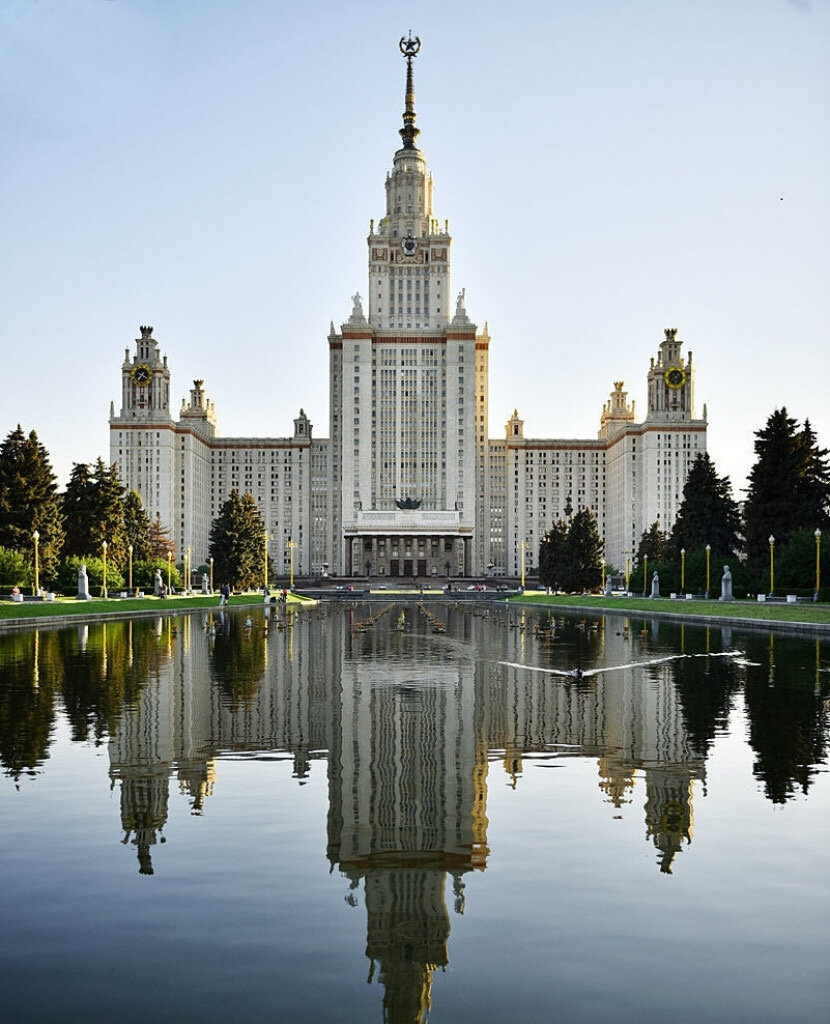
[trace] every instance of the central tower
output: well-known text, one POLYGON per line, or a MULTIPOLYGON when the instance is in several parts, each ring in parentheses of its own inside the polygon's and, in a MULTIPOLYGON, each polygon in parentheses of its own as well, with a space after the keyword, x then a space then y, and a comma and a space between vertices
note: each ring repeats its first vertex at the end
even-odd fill
POLYGON ((486 485, 488 338, 466 315, 463 291, 452 304, 450 289, 450 239, 448 221, 441 226, 433 213, 433 181, 417 141, 413 63, 420 49, 420 39, 409 36, 398 43, 407 65, 402 140, 385 183, 386 211, 367 237, 369 274, 366 310, 361 295, 354 295, 351 316, 338 333, 332 324, 330 335, 331 543, 333 570, 352 575, 425 576, 470 575, 486 563, 486 485))

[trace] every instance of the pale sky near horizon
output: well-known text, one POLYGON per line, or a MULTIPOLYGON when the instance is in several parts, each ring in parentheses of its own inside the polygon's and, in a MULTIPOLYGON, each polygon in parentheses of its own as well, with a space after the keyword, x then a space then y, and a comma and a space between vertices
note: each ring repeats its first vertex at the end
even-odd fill
POLYGON ((368 222, 385 214, 384 182, 399 140, 406 68, 397 41, 411 29, 423 43, 414 68, 419 141, 435 180, 434 212, 453 235, 452 292, 465 288, 468 315, 491 332, 490 437, 500 437, 515 406, 530 437, 596 437, 601 408, 620 379, 643 417, 647 367, 669 325, 695 354, 697 411, 708 404, 710 454, 739 497, 753 459, 753 435, 782 404, 800 421, 809 418, 823 445, 830 448, 830 201, 830 0, 603 0, 494 3, 269 2, 265 0, 0 0, 2 247, 0 283, 0 437, 20 424, 38 431, 63 485, 73 463, 109 457, 108 404, 120 401, 120 365, 143 324, 151 324, 171 367, 174 416, 196 377, 204 379, 224 436, 287 436, 302 405, 320 436, 328 436, 328 328, 349 318, 354 292, 366 295, 368 222))

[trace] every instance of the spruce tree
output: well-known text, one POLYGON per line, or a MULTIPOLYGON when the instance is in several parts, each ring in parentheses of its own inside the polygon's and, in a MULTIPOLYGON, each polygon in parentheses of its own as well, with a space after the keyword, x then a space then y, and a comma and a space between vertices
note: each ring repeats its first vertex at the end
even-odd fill
POLYGON ((579 591, 595 590, 601 586, 603 558, 603 547, 596 518, 590 509, 580 509, 572 518, 568 532, 569 574, 568 589, 579 591))
POLYGON ((63 525, 55 475, 52 470, 48 454, 33 430, 26 436, 19 424, 8 436, 0 448, 0 546, 20 552, 28 562, 34 563, 34 530, 38 531, 38 558, 41 580, 52 580, 57 570, 63 539, 63 525))
POLYGON ((233 490, 214 521, 210 532, 210 555, 214 560, 214 578, 218 585, 228 583, 235 587, 249 589, 256 588, 263 578, 263 568, 265 529, 263 520, 253 496, 249 493, 240 496, 237 490, 233 490))
POLYGON ((759 584, 765 577, 769 560, 769 537, 773 535, 776 550, 786 544, 791 534, 802 529, 827 528, 830 503, 830 473, 827 450, 820 448, 808 420, 802 429, 783 407, 770 416, 764 428, 755 433, 755 448, 756 460, 750 472, 748 493, 744 508, 746 548, 750 568, 759 584))
POLYGON ((649 529, 642 534, 638 547, 635 560, 637 565, 641 565, 646 555, 652 564, 662 560, 666 557, 668 541, 666 534, 660 530, 659 523, 655 521, 649 529))
POLYGON ((150 556, 150 519, 143 505, 141 497, 135 490, 130 490, 124 498, 124 531, 126 544, 133 546, 133 559, 137 561, 147 560, 150 556))
POLYGON ((550 529, 542 538, 539 551, 539 575, 540 583, 555 590, 563 588, 568 572, 569 559, 568 554, 568 525, 564 522, 558 521, 553 523, 550 529))
POLYGON ((124 488, 119 479, 116 465, 109 466, 99 457, 93 467, 87 464, 74 464, 63 500, 66 533, 64 555, 97 556, 101 554, 103 541, 107 541, 109 558, 116 564, 126 564, 127 544, 125 529, 124 488))
POLYGON ((728 476, 719 476, 708 453, 700 452, 691 465, 684 489, 682 502, 670 536, 670 551, 665 552, 666 556, 674 560, 679 559, 681 548, 689 553, 709 546, 719 559, 724 558, 735 560, 741 548, 740 533, 740 514, 737 502, 732 497, 731 483, 728 476))

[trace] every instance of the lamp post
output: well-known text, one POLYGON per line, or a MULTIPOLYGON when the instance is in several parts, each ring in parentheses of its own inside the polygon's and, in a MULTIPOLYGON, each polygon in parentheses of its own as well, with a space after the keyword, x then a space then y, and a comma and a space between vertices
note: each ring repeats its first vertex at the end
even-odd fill
POLYGON ((133 553, 134 549, 132 544, 128 544, 128 588, 131 594, 132 593, 133 585, 133 553))
POLYGON ((525 588, 525 553, 526 543, 523 539, 521 542, 521 585, 523 592, 525 588))
POLYGON ((185 574, 185 579, 184 590, 186 594, 190 594, 191 582, 191 563, 192 547, 188 546, 186 549, 185 574))
POLYGON ((293 589, 294 583, 294 564, 293 553, 295 545, 294 539, 289 539, 287 546, 289 550, 289 585, 290 589, 293 589))
POLYGON ((647 581, 648 559, 648 555, 644 553, 643 574, 643 597, 647 596, 647 581))
POLYGON ((816 542, 816 580, 814 601, 819 601, 820 579, 820 556, 821 530, 817 528, 814 535, 816 542))
POLYGON ((107 597, 107 554, 108 544, 106 540, 102 541, 103 561, 103 571, 101 593, 102 597, 106 599, 107 597))
POLYGON ((265 590, 267 590, 268 584, 268 534, 265 530, 263 540, 263 585, 265 590))
POLYGON ((601 589, 604 594, 606 585, 606 565, 603 558, 601 569, 601 589))
POLYGON ((40 535, 38 530, 35 529, 32 535, 34 543, 34 590, 33 592, 36 597, 39 593, 39 539, 40 535))
POLYGON ((774 535, 770 535, 769 539, 770 555, 770 585, 769 596, 772 597, 774 590, 774 548, 775 540, 774 535))
POLYGON ((630 569, 630 553, 627 549, 625 552, 625 576, 626 592, 628 593, 629 589, 630 569))
POLYGON ((169 596, 171 584, 172 560, 172 551, 168 551, 167 556, 167 592, 169 596))
POLYGON ((710 583, 710 565, 711 547, 708 543, 706 546, 706 588, 705 595, 706 599, 709 599, 710 583))
POLYGON ((209 563, 210 575, 210 587, 212 593, 214 589, 214 558, 210 557, 209 563))
POLYGON ((685 548, 681 548, 681 589, 681 594, 684 593, 685 587, 685 548))

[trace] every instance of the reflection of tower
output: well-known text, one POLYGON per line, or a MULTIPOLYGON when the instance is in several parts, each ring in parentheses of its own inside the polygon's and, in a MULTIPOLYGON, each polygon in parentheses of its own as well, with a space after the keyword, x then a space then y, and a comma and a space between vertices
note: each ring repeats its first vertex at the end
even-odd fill
POLYGON ((691 772, 681 764, 646 769, 646 797, 645 808, 647 831, 657 849, 661 852, 660 865, 661 872, 671 873, 673 860, 684 844, 691 842, 693 831, 693 814, 692 803, 693 789, 691 772))
POLYGON ((150 847, 155 844, 168 817, 169 775, 169 766, 160 763, 154 770, 145 770, 138 774, 122 778, 120 794, 121 806, 121 820, 124 831, 123 843, 131 842, 138 848, 139 872, 143 874, 153 874, 150 847))
POLYGON ((364 879, 367 920, 367 956, 379 965, 384 992, 385 1022, 421 1022, 429 1006, 432 971, 448 963, 447 945, 450 929, 445 897, 448 876, 453 877, 456 913, 463 913, 463 874, 486 866, 486 709, 476 688, 475 663, 460 659, 448 665, 425 636, 407 635, 407 657, 403 662, 382 657, 381 645, 399 644, 399 633, 378 631, 370 637, 347 636, 341 678, 340 715, 333 731, 330 761, 329 858, 356 886, 364 879), (413 679, 413 664, 418 664, 417 679, 413 679))
POLYGON ((372 972, 376 961, 380 964, 380 979, 384 987, 384 1020, 396 1024, 422 1021, 430 1005, 431 975, 436 968, 444 968, 448 962, 447 948, 450 926, 444 899, 445 873, 441 864, 433 867, 374 869, 366 874, 365 893, 367 916, 367 956, 372 960, 372 972))

